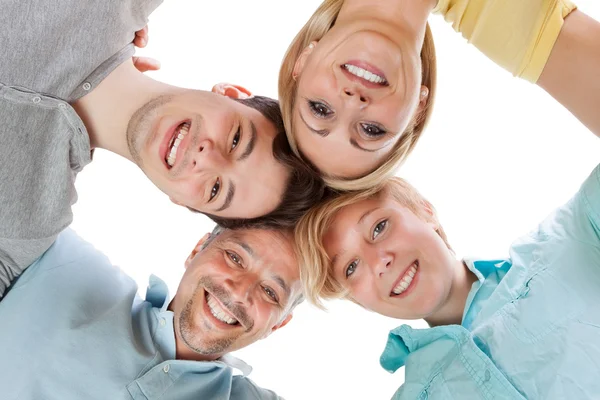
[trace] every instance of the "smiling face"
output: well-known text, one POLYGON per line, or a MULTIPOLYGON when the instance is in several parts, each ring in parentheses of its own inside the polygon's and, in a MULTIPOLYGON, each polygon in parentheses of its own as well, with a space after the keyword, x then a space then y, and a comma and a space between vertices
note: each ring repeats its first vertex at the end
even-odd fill
POLYGON ((397 28, 384 29, 372 21, 360 21, 350 24, 336 24, 318 43, 314 42, 303 51, 296 63, 294 70, 298 86, 293 113, 293 132, 301 152, 320 170, 328 176, 346 178, 359 178, 374 170, 388 158, 399 138, 426 103, 428 89, 421 86, 421 65, 420 52, 409 39, 404 40, 402 34, 397 34, 397 28))
MULTIPOLYGON (((437 231, 438 225, 434 218, 423 219, 399 203, 388 194, 382 193, 376 198, 362 201, 343 208, 338 212, 323 239, 324 250, 332 260, 333 275, 335 280, 348 290, 352 298, 365 308, 390 317, 402 319, 417 319, 426 318, 442 310, 448 301, 457 262, 437 231)), ((431 210, 423 209, 421 214, 431 216, 431 210)))
POLYGON ((173 305, 178 358, 196 358, 215 359, 226 353, 240 349, 258 340, 266 337, 275 330, 285 325, 292 317, 291 311, 301 294, 298 266, 293 251, 290 233, 261 230, 243 230, 237 231, 225 230, 204 248, 202 240, 186 263, 187 268, 174 300, 173 305))
POLYGON ((274 158, 272 148, 273 140, 278 133, 273 123, 256 110, 226 96, 204 91, 185 90, 173 95, 158 97, 139 109, 132 118, 128 128, 127 137, 131 154, 136 162, 153 183, 176 203, 213 215, 229 218, 250 218, 262 216, 273 210, 280 203, 289 173, 284 166, 274 158))

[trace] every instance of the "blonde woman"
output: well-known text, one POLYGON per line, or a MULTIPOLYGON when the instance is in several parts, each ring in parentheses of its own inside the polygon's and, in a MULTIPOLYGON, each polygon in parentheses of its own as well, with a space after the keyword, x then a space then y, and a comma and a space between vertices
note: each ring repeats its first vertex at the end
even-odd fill
MULTIPOLYGON (((436 63, 434 45, 426 20, 431 12, 439 13, 488 57, 514 74, 541 85, 553 95, 561 96, 561 88, 543 86, 552 73, 542 73, 565 16, 575 7, 567 0, 427 0, 325 0, 291 43, 283 60, 279 78, 279 97, 289 142, 296 153, 320 172, 330 187, 339 190, 360 190, 380 184, 402 163, 415 146, 431 114, 436 86, 436 63)), ((575 85, 583 83, 583 76, 573 76, 575 85)))
MULTIPOLYGON (((599 164, 572 198, 548 217, 535 230, 513 242, 508 258, 498 260, 457 259, 438 219, 434 207, 411 186, 400 178, 390 178, 377 188, 335 196, 314 208, 297 224, 296 237, 303 282, 308 300, 316 304, 327 298, 346 298, 369 310, 397 319, 424 319, 432 328, 417 330, 404 325, 390 332, 380 363, 390 373, 406 365, 405 382, 396 393, 394 399, 596 399, 600 390, 600 372, 598 343, 600 339, 600 312, 600 171, 599 164)), ((545 88, 600 137, 600 117, 591 112, 598 107, 600 76, 592 74, 600 69, 600 23, 575 10, 566 19, 543 73, 545 88), (577 71, 587 77, 587 89, 575 75, 577 71), (569 87, 565 81, 575 83, 569 87)))

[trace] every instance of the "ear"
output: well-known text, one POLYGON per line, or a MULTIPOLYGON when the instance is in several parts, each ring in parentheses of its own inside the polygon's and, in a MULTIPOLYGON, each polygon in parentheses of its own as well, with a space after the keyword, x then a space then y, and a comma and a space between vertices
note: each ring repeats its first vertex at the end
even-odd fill
POLYGON ((419 109, 422 109, 427 105, 427 101, 429 96, 429 88, 423 85, 422 85, 420 89, 419 96, 419 109))
POLYGON ((228 83, 219 83, 214 85, 211 92, 234 99, 241 99, 248 98, 253 96, 251 92, 247 89, 241 86, 235 85, 228 83))
POLYGON ((304 67, 309 56, 316 47, 317 41, 313 41, 301 52, 295 64, 292 72, 292 76, 294 80, 301 74, 304 67))
POLYGON ((439 228, 439 223, 434 209, 432 205, 429 201, 425 200, 423 204, 423 208, 425 213, 428 218, 427 224, 431 226, 433 230, 437 231, 439 228))
POLYGON ((185 268, 188 268, 197 253, 201 251, 203 246, 210 237, 210 233, 206 233, 198 242, 188 257, 185 263, 185 268))
POLYGON ((290 312, 283 321, 282 321, 276 325, 268 332, 267 333, 264 338, 268 337, 271 334, 277 330, 283 327, 289 323, 293 316, 293 314, 294 313, 290 312))

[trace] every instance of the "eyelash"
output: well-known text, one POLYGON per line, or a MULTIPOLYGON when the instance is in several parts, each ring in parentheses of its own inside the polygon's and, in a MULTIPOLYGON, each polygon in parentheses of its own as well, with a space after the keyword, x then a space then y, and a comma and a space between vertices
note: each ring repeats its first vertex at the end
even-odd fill
POLYGON ((217 195, 220 191, 221 185, 220 178, 217 178, 213 187, 211 190, 210 198, 209 201, 213 200, 217 195))
POLYGON ((345 274, 346 279, 347 279, 355 272, 357 267, 358 267, 358 260, 354 260, 346 267, 345 274), (353 269, 351 272, 350 269, 353 268, 353 269))
POLYGON ((323 103, 310 100, 308 100, 308 104, 309 108, 313 114, 314 115, 319 118, 326 118, 330 117, 333 113, 329 107, 323 103))
POLYGON ((387 134, 387 131, 379 126, 369 123, 360 123, 360 129, 364 135, 371 139, 376 139, 381 137, 387 134), (367 131, 370 129, 376 129, 376 132, 371 132, 367 131))
POLYGON ((263 290, 268 297, 272 300, 278 304, 279 304, 279 300, 277 295, 275 291, 274 290, 270 288, 265 286, 264 288, 263 286, 263 290), (274 295, 272 296, 267 292, 269 291, 274 295))
POLYGON ((238 127, 238 129, 233 138, 231 147, 230 151, 232 151, 237 147, 241 140, 241 123, 238 127))
POLYGON ((240 256, 234 252, 230 251, 225 251, 229 259, 237 265, 242 266, 242 260, 240 256))
POLYGON ((375 240, 378 236, 382 234, 382 233, 387 227, 388 221, 389 220, 385 219, 376 224, 372 231, 371 240, 375 240), (379 229, 379 232, 376 231, 379 229))

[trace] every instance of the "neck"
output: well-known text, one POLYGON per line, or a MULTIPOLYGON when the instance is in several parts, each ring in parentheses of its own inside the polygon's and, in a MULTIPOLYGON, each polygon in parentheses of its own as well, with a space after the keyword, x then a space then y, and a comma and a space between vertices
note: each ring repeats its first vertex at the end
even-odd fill
POLYGON ((93 91, 76 101, 73 106, 87 128, 92 148, 102 148, 122 156, 133 162, 127 143, 126 133, 129 122, 133 114, 142 106, 157 96, 175 91, 177 88, 157 81, 141 73, 136 69, 131 60, 127 60, 119 66, 100 83, 93 91))
POLYGON ((390 38, 395 39, 398 35, 402 35, 406 38, 406 34, 415 41, 415 48, 420 52, 423 42, 428 17, 436 5, 438 0, 344 0, 342 7, 336 20, 336 25, 341 24, 353 24, 357 21, 363 21, 377 24, 377 30, 390 30, 390 38))
POLYGON ((477 277, 466 266, 461 260, 456 260, 456 264, 454 269, 455 273, 449 294, 444 306, 434 313, 429 317, 424 319, 431 327, 443 325, 461 324, 464 310, 469 293, 472 287, 473 283, 477 281, 477 277))

